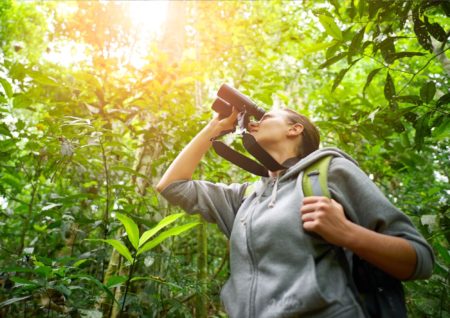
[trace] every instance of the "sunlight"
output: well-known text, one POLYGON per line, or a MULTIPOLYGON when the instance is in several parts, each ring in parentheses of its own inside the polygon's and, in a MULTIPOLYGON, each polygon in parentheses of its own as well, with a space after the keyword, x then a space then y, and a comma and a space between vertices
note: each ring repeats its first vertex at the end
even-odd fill
POLYGON ((148 33, 148 36, 154 36, 158 34, 161 30, 162 24, 166 18, 167 14, 168 5, 168 1, 128 1, 130 17, 133 23, 140 31, 142 35, 148 33))
MULTIPOLYGON (((111 54, 113 56, 117 54, 121 54, 127 50, 132 50, 128 53, 129 59, 135 66, 143 63, 142 58, 146 53, 149 43, 158 39, 163 32, 162 28, 163 24, 167 17, 169 1, 145 1, 138 0, 134 1, 116 1, 111 4, 119 4, 128 12, 123 12, 123 16, 128 18, 131 22, 132 28, 130 35, 137 37, 132 47, 121 47, 116 49, 116 52, 111 54)), ((44 59, 60 65, 68 66, 76 64, 87 59, 86 50, 86 45, 71 40, 67 41, 64 40, 56 44, 50 45, 48 52, 44 54, 44 59)), ((71 16, 77 11, 78 7, 76 2, 59 2, 57 8, 58 13, 62 16, 71 16)), ((117 22, 126 24, 127 22, 118 20, 117 22)))

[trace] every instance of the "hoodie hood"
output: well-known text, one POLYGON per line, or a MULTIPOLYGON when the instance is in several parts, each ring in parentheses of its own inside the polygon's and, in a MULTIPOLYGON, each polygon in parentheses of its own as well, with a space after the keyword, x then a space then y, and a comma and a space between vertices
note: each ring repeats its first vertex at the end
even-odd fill
POLYGON ((312 164, 322 158, 331 155, 335 157, 341 157, 347 159, 353 163, 358 166, 358 163, 354 159, 344 152, 337 148, 327 147, 329 148, 325 148, 319 149, 305 157, 301 159, 295 164, 287 169, 283 172, 277 177, 262 177, 260 185, 256 187, 257 195, 262 194, 266 189, 270 182, 273 181, 273 185, 270 202, 268 206, 269 208, 273 208, 276 204, 278 187, 279 183, 287 180, 294 177, 297 178, 300 173, 312 164))
POLYGON ((286 170, 286 171, 279 176, 279 180, 290 178, 297 175, 306 168, 321 158, 331 155, 335 157, 341 157, 349 160, 358 166, 358 163, 351 156, 339 149, 331 147, 322 148, 315 151, 303 158, 294 165, 286 170))

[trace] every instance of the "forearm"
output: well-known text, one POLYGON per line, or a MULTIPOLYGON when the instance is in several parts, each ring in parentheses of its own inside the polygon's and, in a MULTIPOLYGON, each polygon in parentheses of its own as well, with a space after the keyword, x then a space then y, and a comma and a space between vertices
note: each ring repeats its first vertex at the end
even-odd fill
POLYGON ((403 238, 386 235, 369 230, 359 225, 349 221, 349 227, 343 247, 347 248, 363 259, 395 277, 402 280, 410 278, 414 272, 417 260, 416 252, 410 243, 403 238))
POLYGON ((164 174, 156 187, 157 191, 160 192, 164 190, 168 185, 177 180, 182 180, 191 179, 194 172, 200 161, 206 152, 208 151, 212 144, 211 139, 219 135, 223 131, 228 131, 234 129, 238 113, 234 108, 232 114, 228 117, 221 119, 217 116, 206 125, 190 142, 175 159, 164 174))
POLYGON ((157 191, 161 192, 166 187, 175 180, 191 179, 196 168, 204 155, 212 145, 211 138, 217 136, 220 131, 218 132, 213 122, 211 122, 201 130, 179 154, 164 174, 156 187, 157 191))

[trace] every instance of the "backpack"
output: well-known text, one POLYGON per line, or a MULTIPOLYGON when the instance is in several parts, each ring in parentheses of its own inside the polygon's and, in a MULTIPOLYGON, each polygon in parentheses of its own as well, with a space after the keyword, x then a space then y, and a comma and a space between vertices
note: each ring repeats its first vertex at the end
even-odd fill
MULTIPOLYGON (((337 254, 340 262, 346 273, 351 288, 367 317, 374 318, 400 318, 407 317, 403 286, 400 280, 395 278, 360 258, 356 255, 352 253, 352 270, 345 252, 342 248, 337 248, 337 254)), ((331 198, 327 182, 329 165, 333 156, 329 155, 320 159, 305 169, 302 179, 302 184, 304 196, 324 196, 331 198)))

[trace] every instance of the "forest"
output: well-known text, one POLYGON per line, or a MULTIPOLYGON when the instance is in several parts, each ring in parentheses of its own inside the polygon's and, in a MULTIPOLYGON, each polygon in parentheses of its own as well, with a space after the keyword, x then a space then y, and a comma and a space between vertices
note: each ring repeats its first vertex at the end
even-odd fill
MULTIPOLYGON (((289 107, 313 119, 321 132, 321 147, 338 147, 353 157, 393 204, 406 213, 434 250, 436 261, 431 279, 403 282, 409 317, 450 317, 450 2, 446 0, 150 1, 39 1, 1 0, 0 11, 0 317, 227 317, 218 295, 229 274, 228 241, 215 225, 166 202, 154 187, 177 154, 214 115, 210 107, 220 86, 227 82, 265 109, 289 107)), ((254 182, 257 178, 210 152, 203 159, 194 177, 222 183, 254 182)))

